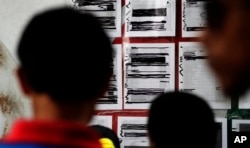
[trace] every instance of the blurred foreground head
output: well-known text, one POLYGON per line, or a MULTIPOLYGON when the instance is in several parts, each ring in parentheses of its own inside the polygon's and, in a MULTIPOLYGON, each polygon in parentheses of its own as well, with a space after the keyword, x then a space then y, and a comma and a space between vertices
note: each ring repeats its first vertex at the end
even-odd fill
POLYGON ((30 20, 21 37, 17 51, 20 62, 20 67, 18 73, 24 93, 28 95, 32 92, 32 93, 49 95, 55 103, 67 105, 72 104, 78 104, 90 100, 94 100, 103 95, 107 87, 112 70, 111 66, 113 50, 110 40, 95 17, 87 13, 81 13, 69 8, 56 8, 36 15, 30 20))
POLYGON ((214 148, 216 143, 217 136, 216 124, 212 110, 205 100, 195 95, 182 92, 168 92, 161 95, 154 99, 150 107, 149 113, 148 124, 148 130, 151 148, 163 148, 174 145, 176 148, 183 147, 183 143, 185 147, 200 148, 214 148))
POLYGON ((202 37, 202 40, 208 53, 210 65, 222 86, 223 90, 226 95, 233 96, 241 96, 249 89, 250 85, 250 79, 248 78, 250 75, 250 10, 250 0, 209 0, 205 7, 207 14, 207 21, 208 27, 202 37))

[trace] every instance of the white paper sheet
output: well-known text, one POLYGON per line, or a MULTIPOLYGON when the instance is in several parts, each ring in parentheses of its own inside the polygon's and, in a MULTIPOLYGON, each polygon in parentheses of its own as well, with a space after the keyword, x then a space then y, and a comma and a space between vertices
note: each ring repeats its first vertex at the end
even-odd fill
POLYGON ((189 0, 182 0, 182 37, 198 37, 203 30, 205 29, 206 25, 206 15, 204 7, 206 1, 202 0, 191 1, 189 0))
POLYGON ((180 42, 179 45, 179 90, 196 94, 208 101, 208 102, 213 109, 227 109, 231 108, 231 101, 223 95, 221 88, 218 83, 216 78, 209 67, 205 50, 199 42, 180 42))
POLYGON ((228 142, 227 137, 228 136, 227 133, 228 135, 227 128, 227 119, 225 118, 217 118, 215 119, 216 123, 219 123, 218 127, 217 125, 218 130, 217 133, 218 131, 217 136, 218 136, 217 139, 217 143, 215 147, 216 148, 227 148, 227 140, 228 142))
POLYGON ((79 11, 86 11, 94 14, 101 22, 103 26, 103 27, 107 32, 110 37, 120 37, 121 35, 121 0, 94 0, 96 1, 90 0, 68 0, 68 4, 73 7, 77 9, 79 11))
POLYGON ((112 129, 112 116, 110 115, 97 115, 93 116, 93 117, 90 123, 88 124, 91 125, 101 125, 109 128, 112 129))
POLYGON ((126 0, 125 7, 125 36, 129 37, 156 36, 175 36, 176 8, 176 1, 174 0, 126 0))
POLYGON ((135 147, 141 148, 145 148, 149 147, 149 142, 147 134, 147 130, 146 126, 147 122, 147 117, 138 117, 132 116, 134 117, 126 116, 127 117, 123 116, 124 117, 119 116, 118 119, 118 128, 117 132, 118 136, 121 140, 121 148, 130 147, 137 148, 135 147))
POLYGON ((148 109, 151 102, 156 96, 164 92, 175 89, 175 77, 174 73, 175 67, 175 52, 174 43, 146 43, 142 44, 125 44, 124 53, 125 51, 124 70, 124 109, 148 109))
POLYGON ((247 131, 248 132, 250 131, 250 127, 249 129, 250 125, 250 120, 248 119, 233 119, 232 122, 232 131, 239 132, 243 132, 247 131), (247 127, 243 127, 243 126, 247 126, 247 127), (247 130, 245 129, 247 128, 247 130))
POLYGON ((109 89, 106 93, 104 98, 100 98, 98 102, 97 103, 96 109, 99 110, 118 110, 122 109, 122 49, 120 44, 115 44, 114 43, 113 48, 114 46, 115 56, 113 60, 113 76, 112 76, 110 85, 109 89))

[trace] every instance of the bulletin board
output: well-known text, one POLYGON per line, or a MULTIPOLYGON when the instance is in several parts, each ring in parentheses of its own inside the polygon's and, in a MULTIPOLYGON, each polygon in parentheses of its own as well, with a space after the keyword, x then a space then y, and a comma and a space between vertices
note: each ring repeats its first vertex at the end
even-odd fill
POLYGON ((206 17, 203 7, 205 0, 123 0, 87 1, 75 0, 70 3, 77 10, 82 11, 86 11, 94 13, 103 25, 103 27, 107 32, 111 39, 116 53, 113 61, 114 75, 112 78, 112 83, 105 97, 100 99, 96 109, 96 115, 103 120, 95 121, 105 125, 111 121, 113 130, 115 130, 122 141, 121 146, 148 146, 147 136, 145 135, 148 110, 151 101, 159 94, 163 92, 177 90, 184 91, 196 94, 206 99, 213 109, 231 109, 231 104, 230 99, 225 99, 221 93, 221 89, 206 64, 207 57, 199 40, 199 36, 206 27, 205 19, 206 17), (138 135, 128 134, 131 129, 138 135))
POLYGON ((145 136, 142 134, 145 129, 146 119, 151 101, 159 94, 163 92, 177 90, 184 91, 197 94, 206 99, 213 109, 231 109, 231 104, 230 99, 225 99, 221 93, 221 89, 212 75, 207 69, 205 52, 202 51, 203 47, 199 42, 199 36, 206 27, 205 20, 206 15, 203 9, 204 0, 123 0, 87 1, 75 0, 73 1, 69 0, 75 9, 81 11, 88 11, 94 13, 101 22, 111 39, 116 53, 113 61, 114 75, 112 78, 112 83, 105 98, 101 98, 96 109, 96 116, 104 117, 103 120, 104 125, 112 120, 112 128, 121 136, 123 131, 128 129, 127 124, 136 124, 143 131, 140 131, 141 135, 138 141, 133 141, 134 137, 121 137, 126 139, 123 145, 129 144, 129 140, 137 146, 146 146, 143 143, 145 136))

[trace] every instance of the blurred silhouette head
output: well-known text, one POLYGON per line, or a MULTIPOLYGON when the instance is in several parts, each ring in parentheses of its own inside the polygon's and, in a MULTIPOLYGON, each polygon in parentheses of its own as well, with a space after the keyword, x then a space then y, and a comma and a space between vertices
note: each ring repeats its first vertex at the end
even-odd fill
POLYGON ((182 92, 168 92, 158 96, 155 100, 153 100, 149 111, 148 126, 148 130, 150 142, 152 148, 159 148, 168 147, 165 145, 173 145, 178 148, 183 146, 187 147, 198 148, 214 148, 216 143, 216 124, 212 110, 208 104, 201 98, 195 95, 182 92))
POLYGON ((207 29, 202 36, 202 41, 204 44, 209 57, 209 61, 210 65, 222 86, 224 93, 229 96, 239 96, 244 94, 248 89, 250 85, 250 79, 248 79, 250 72, 250 22, 249 18, 250 10, 250 0, 208 0, 208 1, 205 7, 207 15, 207 29))
POLYGON ((111 129, 107 127, 100 125, 91 125, 92 129, 93 127, 94 129, 95 130, 100 134, 101 138, 100 140, 104 148, 120 148, 120 144, 119 139, 116 133, 111 129))
POLYGON ((20 62, 19 75, 25 83, 23 84, 24 88, 28 87, 38 94, 48 94, 57 104, 69 104, 73 103, 77 104, 86 101, 95 99, 103 95, 109 81, 112 71, 111 67, 113 51, 111 43, 109 38, 102 28, 100 24, 93 15, 86 13, 81 13, 69 8, 58 8, 39 13, 33 17, 25 28, 20 40, 17 51, 20 62))

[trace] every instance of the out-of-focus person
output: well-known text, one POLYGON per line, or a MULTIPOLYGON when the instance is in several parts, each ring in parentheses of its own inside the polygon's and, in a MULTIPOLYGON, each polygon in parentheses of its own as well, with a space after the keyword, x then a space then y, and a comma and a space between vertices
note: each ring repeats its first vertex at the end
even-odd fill
POLYGON ((238 97, 246 93, 250 86, 250 78, 249 80, 250 72, 250 21, 249 17, 250 13, 250 0, 208 0, 205 8, 207 16, 207 28, 203 34, 201 39, 204 44, 206 50, 209 57, 209 63, 211 67, 218 79, 222 87, 224 94, 233 98, 238 97))
POLYGON ((62 7, 43 11, 37 14, 30 20, 23 32, 17 49, 17 53, 20 63, 16 72, 21 91, 32 101, 33 117, 28 119, 24 118, 16 121, 13 125, 9 132, 0 143, 0 148, 6 147, 45 148, 51 147, 62 148, 79 148, 83 147, 94 148, 101 148, 100 138, 97 132, 88 126, 88 125, 94 114, 95 110, 96 101, 104 95, 109 85, 110 78, 113 70, 111 68, 113 53, 113 49, 109 38, 103 29, 96 17, 88 13, 81 13, 70 8, 62 7))
POLYGON ((160 95, 153 100, 150 107, 148 117, 147 125, 150 144, 150 148, 165 148, 169 146, 171 147, 182 148, 183 146, 187 147, 198 148, 215 148, 216 144, 217 136, 217 129, 214 114, 212 109, 205 100, 193 94, 182 92, 167 92, 160 95))

